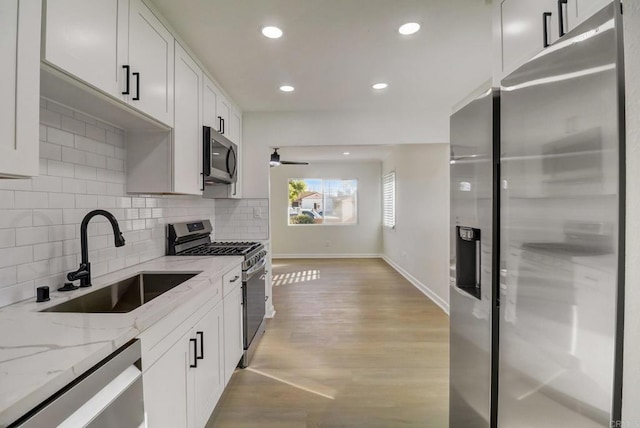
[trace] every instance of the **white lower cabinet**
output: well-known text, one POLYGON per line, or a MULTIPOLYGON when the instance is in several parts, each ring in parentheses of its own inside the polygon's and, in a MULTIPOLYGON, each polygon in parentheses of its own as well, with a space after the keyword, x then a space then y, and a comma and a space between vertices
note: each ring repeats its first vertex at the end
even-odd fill
POLYGON ((228 383, 243 354, 243 332, 242 309, 242 287, 238 286, 231 291, 224 298, 224 381, 225 385, 228 383))
POLYGON ((189 390, 188 367, 189 341, 191 330, 182 337, 152 366, 143 373, 143 385, 145 410, 148 427, 173 427, 177 428, 188 427, 188 398, 192 395, 189 390))
POLYGON ((223 324, 223 304, 220 303, 206 315, 196 326, 192 332, 195 339, 196 349, 192 349, 191 352, 196 351, 196 359, 191 354, 189 377, 194 389, 193 395, 195 427, 204 427, 215 407, 224 389, 224 346, 223 341, 224 337, 223 324))
POLYGON ((242 354, 242 309, 241 266, 237 265, 223 276, 221 281, 212 282, 203 293, 207 302, 194 309, 193 303, 180 306, 138 335, 142 346, 142 367, 145 410, 149 427, 200 428, 205 426, 221 396, 227 383, 242 354))
MULTIPOLYGON (((201 318, 150 367, 143 372, 144 397, 148 426, 153 427, 204 427, 220 397, 224 388, 223 303, 219 302, 201 318)), ((145 338, 141 336, 143 343, 145 338)))

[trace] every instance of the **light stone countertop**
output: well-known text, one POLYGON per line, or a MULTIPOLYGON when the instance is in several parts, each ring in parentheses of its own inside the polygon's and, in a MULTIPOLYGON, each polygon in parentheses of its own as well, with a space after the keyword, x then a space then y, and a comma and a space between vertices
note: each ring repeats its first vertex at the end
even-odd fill
POLYGON ((0 427, 5 427, 23 415, 143 331, 181 305, 192 305, 195 310, 207 302, 203 298, 214 283, 222 280, 222 276, 243 261, 243 257, 235 256, 204 257, 166 256, 120 270, 94 279, 92 287, 68 292, 51 291, 51 301, 37 304, 35 298, 5 307, 0 309, 0 427), (129 313, 99 314, 38 312, 142 272, 203 272, 129 313))

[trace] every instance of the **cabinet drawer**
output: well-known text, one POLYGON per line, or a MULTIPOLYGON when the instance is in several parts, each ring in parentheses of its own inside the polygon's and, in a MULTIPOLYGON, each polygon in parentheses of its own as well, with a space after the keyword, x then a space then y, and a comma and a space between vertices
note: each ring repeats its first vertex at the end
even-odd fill
POLYGON ((223 296, 225 296, 235 288, 241 285, 242 281, 242 269, 241 265, 239 265, 223 276, 222 284, 223 292, 223 296))
POLYGON ((222 301, 222 282, 218 280, 210 286, 213 288, 195 304, 188 304, 182 305, 173 311, 144 331, 138 336, 141 340, 142 350, 142 370, 144 371, 148 368, 164 354, 181 337, 192 328, 194 324, 210 310, 222 301))

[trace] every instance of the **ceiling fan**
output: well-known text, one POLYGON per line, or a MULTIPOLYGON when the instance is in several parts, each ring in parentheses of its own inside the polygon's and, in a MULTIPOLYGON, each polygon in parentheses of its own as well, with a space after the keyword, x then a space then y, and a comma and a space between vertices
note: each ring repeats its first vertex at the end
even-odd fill
POLYGON ((270 159, 270 167, 273 167, 281 165, 307 165, 310 163, 306 162, 300 162, 292 161, 280 160, 280 155, 277 151, 279 150, 279 148, 275 148, 273 153, 271 154, 270 159))

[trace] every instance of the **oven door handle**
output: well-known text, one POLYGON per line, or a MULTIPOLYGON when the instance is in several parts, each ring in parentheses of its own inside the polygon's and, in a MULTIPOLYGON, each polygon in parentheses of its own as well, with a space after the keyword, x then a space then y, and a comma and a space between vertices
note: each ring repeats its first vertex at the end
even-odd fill
POLYGON ((244 277, 244 281, 248 280, 249 279, 253 276, 266 265, 266 257, 265 257, 256 265, 252 267, 243 275, 244 277))

